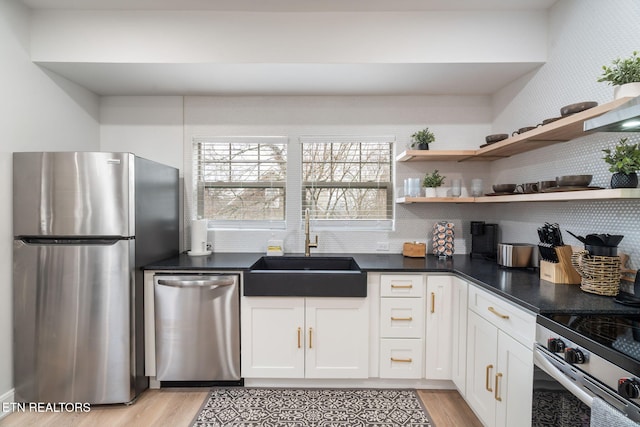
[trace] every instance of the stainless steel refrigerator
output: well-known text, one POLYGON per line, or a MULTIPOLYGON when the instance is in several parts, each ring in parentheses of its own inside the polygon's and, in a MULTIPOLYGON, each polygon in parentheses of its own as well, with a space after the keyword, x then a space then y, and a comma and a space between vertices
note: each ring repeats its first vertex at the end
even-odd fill
POLYGON ((178 254, 179 239, 178 216, 178 169, 137 157, 130 153, 84 152, 30 152, 13 154, 13 268, 14 370, 15 400, 19 402, 79 402, 95 404, 127 403, 148 387, 148 380, 144 375, 143 298, 142 265, 178 254))

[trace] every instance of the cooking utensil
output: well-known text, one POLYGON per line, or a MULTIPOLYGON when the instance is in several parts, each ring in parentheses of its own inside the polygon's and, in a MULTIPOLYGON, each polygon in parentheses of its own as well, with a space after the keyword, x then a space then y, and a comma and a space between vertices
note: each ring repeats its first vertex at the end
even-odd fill
POLYGON ((617 247, 620 242, 624 236, 620 235, 600 234, 591 234, 587 235, 585 239, 587 244, 595 245, 611 247, 617 247))
POLYGON ((494 184, 493 187, 494 192, 499 193, 513 193, 516 188, 516 184, 494 184))
POLYGON ((613 247, 617 247, 619 243, 620 243, 624 236, 622 235, 621 235, 599 234, 600 237, 604 243, 604 246, 613 247))
POLYGON ((593 256, 617 256, 617 247, 613 247, 597 245, 593 245, 585 244, 585 249, 593 256))
POLYGON ((508 138, 508 136, 510 135, 502 133, 504 134, 495 134, 489 135, 485 137, 486 143, 491 144, 508 138))
POLYGON ((526 126, 528 127, 524 127, 520 128, 512 133, 512 136, 514 136, 518 134, 522 134, 531 130, 536 129, 537 126, 526 126))
POLYGON ((564 176, 556 177, 556 182, 558 186, 574 186, 581 187, 579 186, 588 187, 592 179, 592 175, 566 175, 564 176))
POLYGON ((560 112, 562 117, 569 115, 577 113, 594 107, 598 105, 598 102, 589 101, 587 102, 582 102, 568 105, 561 108, 560 112))
POLYGON ((577 239, 584 244, 586 244, 586 241, 584 237, 580 236, 578 236, 568 230, 566 230, 569 234, 577 239))
POLYGON ((554 263, 558 263, 558 258, 555 249, 552 245, 548 243, 540 242, 538 245, 540 255, 543 260, 554 263))

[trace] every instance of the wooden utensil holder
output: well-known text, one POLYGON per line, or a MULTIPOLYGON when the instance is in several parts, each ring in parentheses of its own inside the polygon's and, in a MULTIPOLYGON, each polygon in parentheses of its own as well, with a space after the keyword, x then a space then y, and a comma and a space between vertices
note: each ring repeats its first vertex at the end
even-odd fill
POLYGON ((410 242, 405 242, 403 245, 403 256, 409 257, 424 258, 426 255, 426 243, 410 242))
POLYGON ((540 261, 540 278, 547 281, 558 284, 580 284, 582 279, 580 275, 576 270, 571 263, 572 247, 568 245, 557 247, 555 249, 559 261, 558 263, 554 263, 543 260, 540 261))

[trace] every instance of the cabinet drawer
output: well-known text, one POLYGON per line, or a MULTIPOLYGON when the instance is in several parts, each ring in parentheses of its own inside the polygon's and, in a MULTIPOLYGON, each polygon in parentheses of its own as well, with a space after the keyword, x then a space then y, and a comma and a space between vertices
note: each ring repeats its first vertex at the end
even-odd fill
POLYGON ((380 329, 382 338, 422 338, 424 335, 424 316, 425 310, 422 298, 381 298, 380 316, 380 329))
POLYGON ((422 378, 423 366, 423 340, 419 339, 382 339, 380 346, 380 378, 422 378))
POLYGON ((424 292, 424 277, 421 275, 381 275, 381 296, 386 297, 422 297, 424 292))
POLYGON ((475 286, 469 286, 469 308, 488 321, 527 347, 530 348, 534 341, 535 337, 535 316, 527 311, 516 306, 511 303, 480 289, 475 286))

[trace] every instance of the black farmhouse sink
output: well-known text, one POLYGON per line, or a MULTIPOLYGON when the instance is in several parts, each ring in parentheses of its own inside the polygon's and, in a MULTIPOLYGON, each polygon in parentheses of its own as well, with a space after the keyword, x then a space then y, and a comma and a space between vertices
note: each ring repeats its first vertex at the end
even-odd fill
POLYGON ((367 286, 366 273, 361 271, 354 259, 350 257, 262 257, 244 273, 244 296, 290 296, 321 297, 367 297, 367 286))

